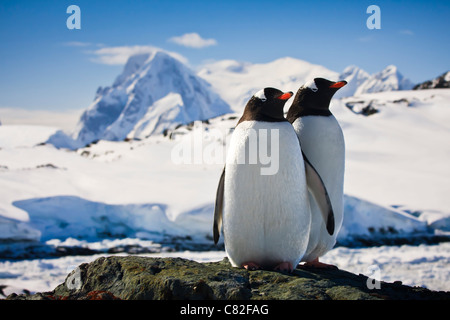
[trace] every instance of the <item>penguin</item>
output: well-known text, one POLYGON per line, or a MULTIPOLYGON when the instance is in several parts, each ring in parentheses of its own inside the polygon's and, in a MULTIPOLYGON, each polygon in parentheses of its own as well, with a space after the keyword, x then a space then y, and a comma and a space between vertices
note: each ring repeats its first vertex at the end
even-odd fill
POLYGON ((311 164, 315 168, 322 179, 329 196, 334 215, 334 228, 333 232, 328 228, 326 219, 321 208, 321 204, 317 201, 312 193, 308 194, 311 206, 311 229, 307 248, 302 260, 305 266, 324 268, 335 268, 337 267, 319 262, 319 258, 334 247, 338 233, 342 225, 343 217, 343 191, 345 164, 345 144, 342 130, 338 122, 329 109, 331 99, 338 90, 347 84, 346 80, 335 82, 322 78, 315 78, 299 88, 286 116, 288 120, 292 125, 299 139, 303 153, 311 164))
MULTIPOLYGON (((229 145, 225 166, 220 177, 216 195, 213 229, 214 241, 217 245, 222 228, 226 253, 233 267, 243 267, 249 270, 263 269, 292 272, 304 255, 308 244, 311 216, 306 179, 306 174, 313 176, 316 181, 321 181, 316 171, 303 161, 299 161, 302 155, 299 141, 293 127, 284 116, 283 108, 287 100, 292 97, 293 92, 283 92, 277 89, 268 87, 259 91, 252 96, 246 105, 244 111, 233 132, 229 145), (271 170, 263 170, 268 168, 267 153, 271 156, 271 170)), ((326 198, 326 190, 322 184, 316 189, 317 197, 326 198)))

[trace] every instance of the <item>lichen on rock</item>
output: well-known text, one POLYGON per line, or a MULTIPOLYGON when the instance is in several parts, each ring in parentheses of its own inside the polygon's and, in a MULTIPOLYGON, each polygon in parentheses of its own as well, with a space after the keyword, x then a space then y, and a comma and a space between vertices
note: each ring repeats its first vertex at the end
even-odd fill
POLYGON ((342 270, 332 269, 296 268, 292 274, 263 270, 251 271, 232 267, 227 258, 217 262, 202 263, 180 258, 154 258, 138 256, 111 256, 99 258, 88 264, 81 264, 67 276, 65 282, 57 286, 53 291, 28 295, 11 295, 7 299, 17 300, 46 299, 91 300, 103 299, 150 300, 259 300, 263 299, 278 300, 369 300, 392 299, 450 299, 450 292, 438 292, 419 287, 409 287, 397 282, 392 283, 380 282, 380 289, 370 289, 367 285, 368 278, 363 275, 356 275, 342 270))

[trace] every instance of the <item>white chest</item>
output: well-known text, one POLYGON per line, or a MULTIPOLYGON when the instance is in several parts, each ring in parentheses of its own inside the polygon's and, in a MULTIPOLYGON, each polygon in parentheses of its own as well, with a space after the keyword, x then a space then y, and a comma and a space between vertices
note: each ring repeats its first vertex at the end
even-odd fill
POLYGON ((232 263, 237 266, 247 261, 253 261, 267 266, 284 261, 298 262, 306 249, 307 240, 309 235, 310 219, 309 203, 305 179, 304 166, 298 139, 291 125, 286 122, 280 123, 245 121, 238 125, 235 130, 229 146, 225 171, 224 194, 224 217, 223 224, 226 250, 232 263))

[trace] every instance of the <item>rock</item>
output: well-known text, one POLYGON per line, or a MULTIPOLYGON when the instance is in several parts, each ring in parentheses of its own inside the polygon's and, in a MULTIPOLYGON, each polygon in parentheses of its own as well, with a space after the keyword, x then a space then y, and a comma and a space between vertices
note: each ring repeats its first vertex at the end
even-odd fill
POLYGON ((413 90, 431 89, 450 88, 450 71, 448 71, 434 79, 426 81, 415 86, 414 86, 413 90))
POLYGON ((375 280, 369 279, 363 275, 357 275, 338 269, 331 270, 307 268, 296 269, 292 274, 261 270, 251 271, 232 267, 226 258, 219 262, 204 263, 178 258, 154 258, 134 256, 102 257, 88 264, 82 264, 70 273, 64 282, 56 287, 53 291, 28 295, 24 294, 7 296, 7 300, 111 300, 115 299, 136 300, 148 299, 153 300, 262 300, 350 300, 411 299, 418 300, 433 299, 450 300, 450 292, 438 292, 419 287, 411 287, 403 285, 398 281, 391 283, 381 282, 373 289, 369 289, 375 280))

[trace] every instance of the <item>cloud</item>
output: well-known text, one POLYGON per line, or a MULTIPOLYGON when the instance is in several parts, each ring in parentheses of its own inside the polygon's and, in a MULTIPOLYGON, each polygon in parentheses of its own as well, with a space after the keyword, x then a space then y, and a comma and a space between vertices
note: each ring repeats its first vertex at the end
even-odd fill
POLYGON ((158 51, 163 51, 167 53, 173 57, 186 64, 189 63, 187 59, 181 55, 175 52, 169 52, 160 48, 152 46, 141 46, 137 45, 135 46, 125 46, 107 47, 103 47, 94 51, 90 51, 89 53, 94 55, 95 57, 90 60, 93 62, 102 64, 113 65, 124 65, 127 61, 129 57, 138 54, 150 53, 150 54, 154 53, 158 51))
POLYGON ((358 38, 357 40, 360 42, 366 43, 367 42, 371 42, 373 39, 373 37, 369 35, 370 36, 363 36, 358 38))
POLYGON ((406 29, 402 30, 400 30, 399 33, 405 35, 413 36, 414 34, 414 32, 410 30, 406 29))
POLYGON ((182 46, 194 48, 203 48, 205 47, 217 45, 217 41, 214 39, 203 39, 199 34, 195 33, 186 33, 186 34, 168 39, 169 42, 172 42, 182 46))
POLYGON ((67 42, 63 43, 63 45, 71 47, 84 47, 91 46, 91 43, 87 42, 71 41, 72 42, 67 42))

